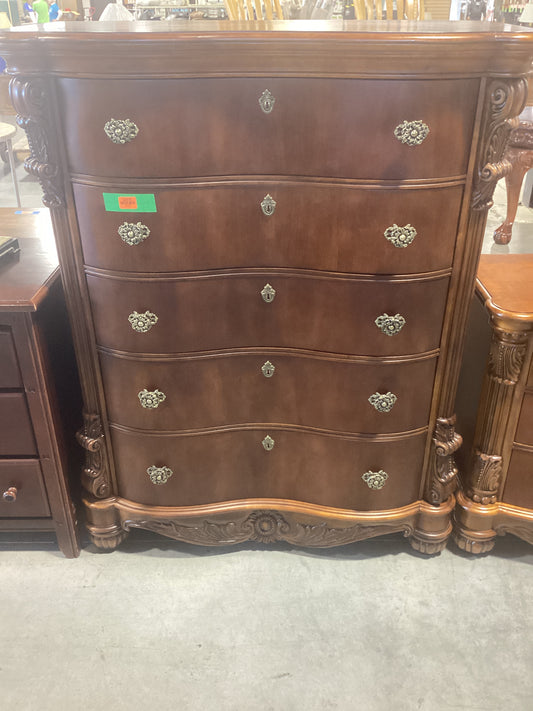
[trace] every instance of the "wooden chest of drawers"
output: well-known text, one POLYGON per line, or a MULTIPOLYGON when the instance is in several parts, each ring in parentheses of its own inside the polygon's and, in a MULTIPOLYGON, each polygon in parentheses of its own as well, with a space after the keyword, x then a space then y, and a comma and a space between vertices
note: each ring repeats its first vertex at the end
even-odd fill
POLYGON ((75 513, 70 495, 67 432, 74 434, 80 405, 79 388, 70 333, 50 220, 46 210, 41 215, 13 214, 13 209, 1 208, 0 217, 3 232, 19 239, 20 252, 0 262, 0 531, 55 531, 60 548, 67 557, 76 557, 79 552, 75 513))
POLYGON ((414 547, 426 553, 440 551, 450 534, 456 471, 452 455, 462 440, 455 432, 453 406, 468 306, 486 214, 495 182, 507 169, 501 160, 505 139, 524 103, 533 45, 531 33, 481 25, 415 25, 403 34, 396 23, 320 23, 319 32, 292 23, 196 24, 176 32, 162 23, 127 28, 102 25, 35 33, 33 29, 2 34, 0 48, 14 77, 10 93, 34 148, 28 168, 42 179, 46 203, 51 206, 76 329, 75 335, 84 389, 86 425, 78 437, 88 453, 83 476, 90 533, 98 547, 113 548, 136 526, 197 544, 284 540, 304 545, 329 546, 392 532, 404 532, 414 547))
POLYGON ((479 266, 475 300, 472 306, 471 322, 481 348, 471 350, 465 359, 461 380, 466 392, 458 397, 458 410, 466 430, 471 430, 472 436, 461 455, 464 463, 456 511, 455 538, 459 546, 468 552, 483 553, 492 549, 497 534, 511 533, 533 544, 533 291, 531 287, 533 276, 533 254, 519 255, 483 255, 479 266), (475 373, 483 368, 486 363, 479 399, 468 391, 468 382, 475 382, 475 373), (485 325, 485 338, 480 337, 485 325), (490 318, 490 329, 487 323, 487 314, 490 318))

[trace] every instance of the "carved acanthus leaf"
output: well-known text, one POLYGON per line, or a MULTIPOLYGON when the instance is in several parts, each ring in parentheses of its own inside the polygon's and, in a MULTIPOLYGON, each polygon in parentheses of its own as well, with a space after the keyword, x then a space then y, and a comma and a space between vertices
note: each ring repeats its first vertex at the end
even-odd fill
POLYGON ((12 79, 10 83, 10 94, 13 105, 17 112, 17 124, 26 132, 31 155, 25 160, 25 168, 28 173, 37 177, 43 190, 43 203, 48 207, 58 207, 64 204, 63 183, 54 139, 53 124, 50 115, 45 83, 42 79, 17 77, 12 79))
POLYGON ((522 332, 506 332, 499 329, 494 329, 491 344, 489 355, 488 371, 489 377, 505 385, 515 385, 519 378, 527 349, 527 334, 522 332))
POLYGON ((77 441, 86 450, 84 467, 82 471, 82 479, 84 488, 98 498, 104 498, 110 495, 110 484, 104 436, 100 417, 97 415, 84 413, 84 426, 76 433, 77 441))
POLYGON ((431 460, 429 484, 427 497, 429 502, 436 505, 444 502, 454 491, 456 484, 457 470, 453 456, 462 443, 462 437, 454 431, 456 419, 453 415, 451 418, 441 418, 437 419, 433 440, 433 452, 431 460))
POLYGON ((326 522, 312 523, 302 523, 275 511, 259 511, 241 515, 236 520, 219 522, 206 520, 202 520, 195 523, 184 523, 175 519, 140 520, 128 519, 123 522, 123 528, 127 531, 134 527, 152 531, 174 539, 201 545, 220 546, 253 541, 268 543, 284 541, 294 545, 316 547, 330 547, 349 543, 379 535, 403 531, 405 537, 413 534, 413 526, 407 521, 365 525, 360 523, 345 527, 334 528, 326 522))
POLYGON ((502 472, 502 457, 497 455, 490 455, 476 450, 472 470, 470 484, 466 494, 474 501, 478 503, 485 504, 495 503, 500 484, 502 472))
POLYGON ((525 78, 511 80, 497 79, 492 80, 488 87, 488 93, 489 99, 483 120, 481 146, 478 162, 476 181, 472 201, 473 208, 477 210, 486 210, 492 206, 492 198, 495 186, 499 179, 506 176, 511 170, 511 163, 504 158, 504 152, 511 131, 519 126, 517 115, 522 111, 527 95, 527 82, 525 78))

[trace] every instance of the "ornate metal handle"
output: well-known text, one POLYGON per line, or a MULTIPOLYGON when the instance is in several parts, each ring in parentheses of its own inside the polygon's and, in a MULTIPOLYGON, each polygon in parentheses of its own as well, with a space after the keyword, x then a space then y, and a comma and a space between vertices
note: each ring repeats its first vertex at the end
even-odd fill
POLYGON ((385 394, 376 393, 370 396, 368 400, 373 407, 379 412, 390 412, 397 400, 397 396, 390 391, 385 394))
POLYGON ((118 233, 121 238, 127 245, 134 246, 144 242, 150 234, 150 229, 145 225, 140 222, 134 223, 124 222, 118 229, 118 233))
POLYGON ((162 392, 157 389, 153 391, 149 391, 146 389, 144 389, 138 393, 139 401, 143 408, 150 409, 155 409, 166 399, 166 395, 162 392))
POLYGON ((415 228, 409 224, 405 225, 404 227, 400 227, 396 224, 394 224, 387 228, 384 233, 385 238, 391 242, 396 248, 405 248, 411 244, 418 233, 415 228))
POLYGON ((173 472, 168 466, 158 467, 152 465, 147 469, 147 473, 152 483, 156 485, 162 485, 166 483, 173 474, 173 472))
POLYGON ((139 130, 136 124, 129 119, 116 119, 112 118, 105 124, 104 129, 106 134, 111 141, 116 144, 124 144, 133 140, 138 134, 139 130))
POLYGON ((399 333, 405 324, 406 322, 405 318, 399 314, 392 316, 390 316, 386 313, 376 318, 375 323, 384 335, 393 336, 399 333))
POLYGON ((147 310, 143 315, 135 311, 128 316, 128 320, 133 330, 137 332, 144 333, 148 332, 158 321, 157 315, 147 310))
POLYGON ((400 142, 410 146, 420 145, 425 139, 429 133, 429 127, 423 122, 419 120, 411 121, 404 121, 395 128, 394 133, 395 136, 400 142))
POLYGON ((262 110, 266 114, 272 113, 276 99, 267 88, 262 94, 259 98, 258 101, 262 110))
POLYGON ((369 488, 377 490, 382 489, 386 482, 388 478, 388 474, 382 470, 377 471, 379 472, 368 471, 362 475, 363 481, 367 484, 369 488))
POLYGON ((266 216, 270 216, 274 214, 277 204, 275 200, 268 193, 260 203, 262 211, 266 216))
POLYGON ((262 442, 263 448, 267 451, 271 451, 274 447, 275 443, 274 439, 268 435, 262 440, 262 442))
POLYGON ((275 371, 275 367, 270 361, 266 361, 261 368, 261 370, 263 374, 266 378, 268 378, 272 377, 275 371))
POLYGON ((13 486, 12 486, 7 489, 7 490, 3 492, 2 496, 3 500, 7 503, 13 503, 16 501, 18 492, 17 488, 13 486))
POLYGON ((263 299, 266 303, 271 303, 274 299, 276 294, 276 290, 269 284, 267 283, 261 291, 261 295, 263 299))

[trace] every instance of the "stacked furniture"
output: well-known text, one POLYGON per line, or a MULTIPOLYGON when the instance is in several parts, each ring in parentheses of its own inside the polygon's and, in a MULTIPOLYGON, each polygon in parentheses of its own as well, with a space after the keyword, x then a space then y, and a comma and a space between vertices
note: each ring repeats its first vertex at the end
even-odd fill
POLYGON ((37 214, 13 214, 13 209, 1 208, 0 219, 3 233, 18 240, 19 248, 0 261, 0 531, 55 531, 60 548, 68 558, 80 554, 75 512, 70 493, 69 470, 71 470, 68 441, 81 421, 79 387, 57 258, 48 211, 37 214))
POLYGON ((441 551, 450 533, 456 475, 453 455, 462 440, 454 428, 454 401, 465 326, 485 221, 495 183, 504 173, 503 145, 524 103, 533 46, 533 34, 493 25, 360 23, 321 24, 318 31, 299 30, 289 23, 206 23, 176 30, 171 25, 81 26, 4 33, 0 46, 13 78, 11 94, 33 151, 27 167, 42 180, 45 201, 51 208, 67 287, 85 399, 85 425, 78 438, 88 453, 83 478, 88 526, 96 546, 114 548, 135 527, 194 543, 212 545, 257 540, 326 547, 388 533, 403 532, 418 551, 441 551))
POLYGON ((478 371, 484 373, 480 398, 471 397, 471 405, 477 405, 473 412, 466 402, 458 407, 466 428, 473 428, 473 439, 463 453, 462 484, 456 511, 455 538, 459 546, 468 552, 483 553, 493 549, 496 536, 511 533, 533 544, 533 293, 531 287, 533 275, 533 254, 518 255, 485 255, 481 257, 471 318, 472 332, 478 334, 477 343, 468 349, 463 368, 462 383, 475 382, 478 371), (487 316, 491 319, 487 337, 483 339, 483 325, 488 321, 487 316))

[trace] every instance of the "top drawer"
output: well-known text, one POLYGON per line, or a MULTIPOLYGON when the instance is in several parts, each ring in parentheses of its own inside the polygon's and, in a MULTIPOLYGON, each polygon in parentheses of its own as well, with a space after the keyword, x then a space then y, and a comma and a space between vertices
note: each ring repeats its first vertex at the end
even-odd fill
POLYGON ((10 330, 4 330, 0 326, 0 388, 18 388, 22 387, 22 383, 16 355, 12 334, 10 330))
POLYGON ((368 180, 430 178, 460 175, 466 172, 478 90, 478 80, 379 80, 270 78, 103 80, 59 78, 58 85, 64 126, 78 126, 77 131, 63 130, 71 169, 74 173, 120 177, 177 177, 254 174, 336 177, 368 180), (420 144, 411 145, 395 137, 395 129, 405 122, 423 122, 430 131, 420 144), (123 143, 116 143, 106 134, 105 127, 111 120, 132 122, 138 130, 130 141, 127 128, 118 126, 123 143), (259 101, 266 90, 272 98, 266 114, 259 101))

